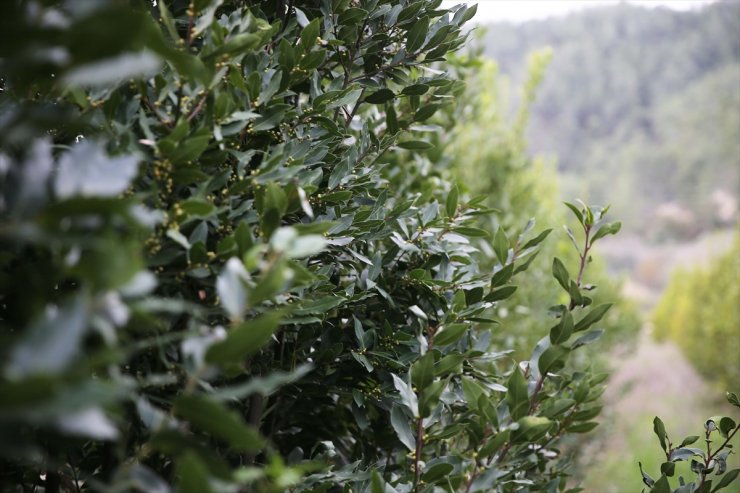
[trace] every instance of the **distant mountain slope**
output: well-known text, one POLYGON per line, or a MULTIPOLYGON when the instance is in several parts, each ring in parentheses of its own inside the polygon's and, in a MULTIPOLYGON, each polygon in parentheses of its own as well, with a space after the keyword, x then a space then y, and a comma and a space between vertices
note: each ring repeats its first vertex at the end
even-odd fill
POLYGON ((613 202, 619 214, 631 219, 627 229, 645 230, 660 222, 664 234, 691 234, 712 224, 733 222, 717 215, 718 200, 737 197, 740 162, 740 2, 723 1, 696 11, 680 12, 663 9, 648 9, 627 5, 591 9, 565 17, 521 24, 495 24, 488 26, 483 42, 485 54, 498 61, 502 72, 520 80, 527 52, 549 45, 555 50, 553 60, 532 111, 529 139, 533 152, 557 155, 560 168, 564 173, 567 193, 587 196, 592 200, 613 202))

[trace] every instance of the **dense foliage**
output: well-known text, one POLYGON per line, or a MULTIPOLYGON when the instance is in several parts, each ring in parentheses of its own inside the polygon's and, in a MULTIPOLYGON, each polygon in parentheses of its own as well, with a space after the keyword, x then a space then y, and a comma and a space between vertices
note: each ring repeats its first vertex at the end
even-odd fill
MULTIPOLYGON (((658 438, 665 460, 660 467, 660 475, 656 481, 643 469, 642 464, 638 464, 643 481, 651 493, 703 493, 720 491, 734 484, 740 472, 740 468, 728 471, 727 459, 732 452, 733 445, 731 442, 740 429, 740 423, 727 416, 712 416, 704 422, 703 437, 704 447, 690 447, 702 438, 698 435, 687 436, 680 443, 672 441, 662 420, 656 416, 653 422, 654 432, 658 438), (688 482, 679 474, 675 490, 671 485, 671 478, 676 475, 676 464, 683 461, 690 461, 690 471, 696 478, 688 482)), ((728 403, 740 409, 740 401, 735 393, 726 392, 728 403)))
POLYGON ((487 55, 499 62, 502 72, 522 81, 527 73, 522 61, 528 52, 550 45, 555 54, 534 106, 528 136, 534 151, 556 155, 565 177, 563 183, 567 196, 578 195, 598 202, 608 197, 632 232, 653 238, 692 236, 705 227, 734 225, 740 178, 736 164, 740 151, 740 91, 740 37, 740 4, 731 2, 715 2, 701 9, 684 11, 623 5, 586 10, 563 18, 527 22, 521 25, 497 24, 489 26, 483 45, 487 55))
POLYGON ((688 271, 680 269, 674 273, 666 291, 653 313, 653 322, 656 336, 663 339, 669 338, 676 342, 687 357, 706 378, 720 388, 733 388, 740 380, 740 359, 726 356, 740 354, 740 313, 738 309, 740 290, 738 279, 740 272, 740 241, 736 239, 733 248, 723 255, 712 260, 707 266, 688 271))
POLYGON ((467 7, 441 8, 439 0, 393 1, 252 2, 221 0, 138 2, 12 1, 4 7, 0 38, 1 287, 0 486, 7 491, 181 491, 379 491, 565 491, 567 471, 557 446, 564 435, 593 430, 606 375, 565 369, 569 354, 601 337, 597 325, 611 305, 592 303, 586 268, 595 242, 620 228, 604 221, 604 208, 569 205, 578 222, 578 263, 549 262, 564 299, 538 301, 550 307, 553 320, 541 328, 541 340, 523 361, 512 360, 509 348, 493 344, 495 304, 516 294, 516 276, 530 265, 550 230, 535 233, 533 220, 512 229, 479 229, 486 197, 470 198, 453 183, 424 135, 436 110, 453 103, 462 86, 445 71, 444 56, 464 43, 461 27, 476 11, 467 7))

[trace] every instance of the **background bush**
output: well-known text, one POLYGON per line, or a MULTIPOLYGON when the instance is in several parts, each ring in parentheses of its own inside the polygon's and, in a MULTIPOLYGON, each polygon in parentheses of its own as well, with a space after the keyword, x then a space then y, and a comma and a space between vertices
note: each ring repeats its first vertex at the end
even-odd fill
POLYGON ((0 424, 3 490, 184 491, 566 491, 567 465, 558 448, 562 436, 593 430, 606 375, 565 369, 569 354, 601 337, 597 325, 611 305, 593 303, 585 269, 594 241, 619 229, 603 220, 603 209, 573 206, 583 247, 578 263, 547 262, 564 294, 537 302, 553 308, 536 346, 520 358, 511 358, 512 347, 494 342, 496 305, 516 293, 515 276, 526 269, 550 231, 536 231, 531 223, 482 230, 488 197, 469 197, 425 137, 427 121, 459 97, 463 86, 446 72, 445 55, 465 43, 460 27, 475 14, 471 8, 442 9, 439 1, 382 1, 264 2, 175 0, 170 2, 9 2, 0 29, 2 208, 0 273, 2 337, 0 424))
POLYGON ((740 270, 740 241, 736 238, 730 251, 710 262, 706 267, 689 270, 679 270, 675 272, 664 295, 653 313, 653 320, 656 337, 669 338, 676 342, 687 357, 706 378, 721 389, 733 389, 740 380, 740 362, 735 358, 726 359, 726 355, 740 353, 740 314, 737 303, 740 298, 740 288, 737 281, 740 270))

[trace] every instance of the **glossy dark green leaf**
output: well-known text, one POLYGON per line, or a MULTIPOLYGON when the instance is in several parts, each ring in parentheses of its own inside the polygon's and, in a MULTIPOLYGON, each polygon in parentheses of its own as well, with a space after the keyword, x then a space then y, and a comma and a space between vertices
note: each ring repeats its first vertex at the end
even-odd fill
POLYGON ((613 303, 605 303, 597 306, 593 308, 580 320, 576 324, 574 328, 574 332, 582 331, 588 329, 592 325, 601 320, 606 313, 611 307, 613 303))
POLYGON ((564 366, 564 360, 568 353, 568 350, 562 346, 554 345, 547 348, 540 357, 538 363, 538 367, 541 374, 545 375, 549 372, 557 372, 564 366))
POLYGON ((512 419, 516 420, 524 416, 527 412, 529 407, 528 386, 527 381, 520 370, 518 365, 516 365, 507 383, 507 390, 506 399, 512 419))
POLYGON ((566 342, 570 337, 573 332, 574 324, 572 315, 570 311, 566 311, 562 317, 560 323, 552 328, 550 332, 550 339, 553 344, 560 344, 566 342))
POLYGON ((383 88, 371 94, 365 98, 365 101, 374 104, 382 104, 392 100, 395 98, 395 93, 389 89, 383 88))
POLYGON ((425 483, 432 484, 441 480, 445 478, 454 470, 454 466, 450 464, 446 463, 437 463, 426 470, 422 475, 422 479, 425 483))
POLYGON ((468 328, 468 324, 458 323, 454 323, 450 324, 445 324, 440 331, 435 334, 434 345, 443 346, 454 343, 463 336, 468 328))
POLYGON ((414 386, 421 392, 433 381, 434 375, 434 356, 432 352, 428 352, 414 363, 411 368, 411 379, 414 386))
POLYGON ((500 288, 494 290, 484 297, 485 301, 490 302, 499 301, 510 298, 517 290, 519 286, 512 285, 508 286, 504 286, 500 288))
POLYGON ((408 31, 406 39, 406 50, 411 54, 423 46, 427 34, 429 29, 429 17, 424 16, 415 21, 408 31))
POLYGON ((654 431, 659 440, 661 447, 664 451, 667 450, 667 436, 664 424, 660 418, 656 416, 653 421, 653 425, 654 431))
POLYGON ((491 286, 496 287, 501 286, 506 283, 510 280, 513 274, 515 265, 511 263, 502 268, 496 272, 493 276, 491 280, 491 286))

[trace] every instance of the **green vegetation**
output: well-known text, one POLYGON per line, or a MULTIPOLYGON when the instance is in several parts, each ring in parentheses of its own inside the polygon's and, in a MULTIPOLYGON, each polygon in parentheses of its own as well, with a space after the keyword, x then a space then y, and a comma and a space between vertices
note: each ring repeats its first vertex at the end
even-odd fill
MULTIPOLYGON (((528 75, 521 87, 520 103, 514 111, 506 95, 513 91, 498 71, 496 63, 488 60, 475 60, 465 79, 468 88, 461 96, 448 131, 445 150, 458 179, 470 193, 487 195, 486 205, 502 212, 483 218, 481 228, 493 230, 501 226, 508 230, 535 218, 539 226, 557 231, 522 276, 524 280, 516 296, 498 307, 497 315, 503 327, 493 335, 499 343, 511 345, 518 351, 526 352, 539 339, 542 325, 547 323, 549 307, 541 304, 537 300, 562 298, 558 288, 547 282, 550 272, 550 259, 556 255, 570 265, 578 264, 579 239, 571 240, 562 226, 566 221, 565 209, 559 202, 559 177, 552 163, 539 157, 529 158, 525 134, 530 110, 552 55, 550 49, 531 53, 528 59, 528 75)), ((615 342, 631 342, 641 325, 636 309, 625 300, 621 300, 618 307, 610 311, 601 323, 606 330, 602 340, 581 354, 580 363, 594 365, 602 370, 607 368, 606 355, 615 342)), ((619 298, 619 284, 607 276, 603 264, 597 260, 589 268, 589 283, 600 288, 592 293, 596 304, 619 298)))
POLYGON ((551 307, 534 347, 524 348, 497 335, 501 304, 532 280, 523 277, 550 233, 503 210, 496 228, 481 228, 492 212, 470 183, 456 184, 446 161, 426 133, 463 93, 444 57, 464 44, 463 26, 475 8, 441 9, 439 0, 254 2, 233 0, 98 2, 13 0, 5 4, 0 29, 0 245, 0 355, 0 490, 43 491, 314 492, 463 492, 570 491, 562 441, 595 428, 606 374, 571 367, 572 355, 599 339, 612 302, 595 300, 588 266, 595 245, 619 229, 600 207, 568 205, 575 218, 576 259, 547 258, 548 280, 558 295, 531 300, 531 311, 551 307))
MULTIPOLYGON (((649 488, 651 493, 690 493, 695 492, 702 493, 719 491, 731 485, 740 474, 740 469, 728 470, 727 460, 732 451, 731 441, 740 429, 740 425, 728 416, 714 416, 704 422, 703 436, 704 447, 699 446, 691 447, 703 437, 697 435, 686 436, 680 443, 671 439, 662 420, 656 416, 653 422, 654 433, 658 438, 665 460, 660 467, 660 475, 656 481, 646 472, 640 462, 639 466, 643 482, 649 488), (679 474, 675 491, 670 485, 672 477, 676 476, 676 462, 690 461, 690 470, 697 479, 688 482, 679 474)), ((727 392, 727 400, 732 405, 740 409, 740 401, 736 394, 727 392)))
POLYGON ((554 57, 532 111, 529 139, 535 152, 557 155, 566 197, 580 196, 595 202, 611 202, 624 220, 627 230, 652 239, 693 236, 706 228, 733 225, 740 178, 736 164, 740 151, 740 90, 740 67, 736 53, 740 52, 740 5, 736 2, 717 2, 698 11, 680 12, 663 9, 647 9, 626 5, 594 9, 564 18, 526 23, 522 25, 498 24, 490 26, 482 43, 485 53, 498 62, 503 72, 524 81, 526 70, 520 65, 528 53, 546 46, 552 47, 554 57))
POLYGON ((740 297, 740 285, 737 278, 740 273, 740 240, 736 239, 733 248, 725 254, 712 260, 707 267, 689 271, 681 270, 675 272, 663 297, 653 313, 653 320, 656 336, 661 339, 670 338, 678 344, 686 356, 707 379, 721 389, 736 386, 740 380, 740 359, 726 356, 740 354, 740 313, 737 308, 740 297))

